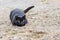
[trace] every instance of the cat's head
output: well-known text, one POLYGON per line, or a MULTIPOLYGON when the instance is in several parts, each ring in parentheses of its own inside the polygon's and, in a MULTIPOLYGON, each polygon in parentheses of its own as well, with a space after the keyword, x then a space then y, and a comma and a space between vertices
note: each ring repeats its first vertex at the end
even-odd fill
POLYGON ((27 22, 26 16, 25 15, 21 17, 19 16, 15 16, 16 20, 15 18, 16 22, 15 20, 15 25, 20 26, 24 26, 27 22))

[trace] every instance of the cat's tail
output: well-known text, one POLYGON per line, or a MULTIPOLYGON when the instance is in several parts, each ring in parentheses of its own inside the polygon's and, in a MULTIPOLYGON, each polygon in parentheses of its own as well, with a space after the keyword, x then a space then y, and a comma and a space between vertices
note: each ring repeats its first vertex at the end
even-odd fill
POLYGON ((35 6, 31 6, 29 7, 23 11, 25 12, 23 13, 26 13, 35 6))

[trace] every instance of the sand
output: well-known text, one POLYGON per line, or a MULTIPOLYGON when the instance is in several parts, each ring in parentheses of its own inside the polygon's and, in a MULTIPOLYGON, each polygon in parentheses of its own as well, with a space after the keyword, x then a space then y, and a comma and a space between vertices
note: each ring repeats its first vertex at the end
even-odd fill
POLYGON ((60 40, 60 0, 0 0, 0 40, 60 40), (18 8, 24 10, 30 6, 32 6, 32 5, 36 6, 27 13, 26 14, 28 22, 28 24, 26 24, 26 25, 22 27, 14 26, 12 25, 10 20, 9 17, 10 13, 13 9, 18 8))

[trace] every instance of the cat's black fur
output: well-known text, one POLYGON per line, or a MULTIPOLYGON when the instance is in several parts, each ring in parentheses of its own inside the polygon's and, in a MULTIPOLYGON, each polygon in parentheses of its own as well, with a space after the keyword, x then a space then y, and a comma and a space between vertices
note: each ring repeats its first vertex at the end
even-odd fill
POLYGON ((13 25, 22 26, 24 26, 27 22, 26 16, 25 13, 27 13, 30 9, 34 7, 35 6, 30 6, 32 7, 28 7, 26 10, 22 11, 21 9, 15 9, 11 11, 10 15, 10 19, 13 25))

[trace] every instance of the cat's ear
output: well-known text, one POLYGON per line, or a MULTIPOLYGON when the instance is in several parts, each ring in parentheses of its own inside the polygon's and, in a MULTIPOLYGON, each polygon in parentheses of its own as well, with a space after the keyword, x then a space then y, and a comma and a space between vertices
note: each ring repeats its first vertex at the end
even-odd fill
POLYGON ((15 16, 16 20, 20 18, 17 16, 15 16))
POLYGON ((25 15, 21 18, 25 19, 26 17, 26 15, 25 15))

